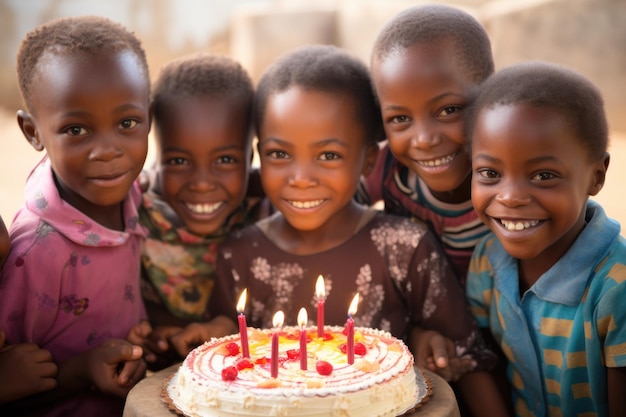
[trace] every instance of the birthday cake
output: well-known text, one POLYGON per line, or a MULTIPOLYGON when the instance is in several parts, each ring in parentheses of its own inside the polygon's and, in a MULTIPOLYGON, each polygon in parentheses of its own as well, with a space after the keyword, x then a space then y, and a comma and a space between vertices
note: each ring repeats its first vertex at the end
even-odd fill
POLYGON ((354 417, 399 416, 415 408, 427 397, 425 385, 419 384, 419 372, 414 367, 412 355, 402 341, 383 331, 356 327, 354 334, 354 342, 349 344, 342 327, 326 327, 323 337, 318 337, 316 329, 306 329, 306 342, 301 341, 299 328, 285 327, 278 333, 278 354, 272 352, 272 330, 247 329, 249 358, 243 357, 240 335, 233 335, 209 341, 191 351, 164 389, 167 399, 179 413, 193 417, 230 416, 346 416, 354 417), (302 343, 306 343, 306 360, 301 359, 302 343), (353 356, 353 364, 348 364, 348 343, 353 356))

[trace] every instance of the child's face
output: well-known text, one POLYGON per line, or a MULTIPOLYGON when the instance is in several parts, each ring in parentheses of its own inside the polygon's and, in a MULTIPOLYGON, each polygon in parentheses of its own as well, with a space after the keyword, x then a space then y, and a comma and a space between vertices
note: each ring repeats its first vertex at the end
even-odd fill
POLYGON ((149 84, 145 73, 133 54, 126 52, 96 56, 55 56, 49 53, 43 56, 33 90, 32 104, 33 114, 22 113, 18 120, 25 135, 36 150, 47 150, 62 198, 75 207, 91 217, 102 208, 117 205, 126 197, 133 182, 140 172, 146 157, 150 125, 149 102, 149 84))
POLYGON ((472 141, 472 201, 480 218, 496 235, 510 256, 524 260, 532 260, 535 266, 541 265, 545 271, 550 267, 567 251, 583 228, 586 203, 589 195, 595 195, 602 187, 608 161, 591 162, 588 156, 588 151, 573 133, 565 117, 555 109, 522 104, 510 105, 499 105, 480 111, 472 141))
POLYGON ((376 146, 366 146, 366 139, 361 125, 356 119, 353 99, 345 95, 334 94, 292 87, 285 91, 271 95, 268 99, 260 134, 259 149, 261 164, 261 178, 264 190, 274 207, 281 212, 292 227, 302 231, 320 230, 324 226, 342 230, 341 226, 352 223, 344 218, 357 187, 361 175, 369 164, 373 165, 376 157, 376 146))
MULTIPOLYGON (((373 78, 380 102, 385 131, 391 151, 400 162, 418 175, 427 185, 430 190, 436 193, 461 193, 461 199, 469 199, 469 182, 464 182, 472 170, 465 144, 463 110, 469 103, 476 85, 458 64, 452 55, 451 49, 445 42, 428 48, 419 43, 403 51, 394 53, 372 64, 373 78)), ((454 201, 456 197, 435 194, 444 199, 454 201)))
POLYGON ((159 187, 164 199, 175 211, 188 230, 198 235, 206 235, 216 232, 224 223, 227 218, 242 202, 246 192, 251 155, 251 148, 249 144, 250 126, 246 106, 233 99, 206 97, 181 99, 164 108, 162 112, 165 116, 156 122, 156 137, 159 144, 158 164, 159 187))

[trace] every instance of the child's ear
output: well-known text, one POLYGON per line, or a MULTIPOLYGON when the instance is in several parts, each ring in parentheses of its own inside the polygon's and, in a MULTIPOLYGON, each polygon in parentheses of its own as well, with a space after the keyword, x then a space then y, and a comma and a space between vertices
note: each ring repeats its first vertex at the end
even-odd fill
POLYGON ((32 116, 28 113, 23 110, 18 110, 17 115, 17 121, 20 128, 24 135, 27 140, 35 150, 40 151, 44 149, 43 143, 39 139, 37 130, 32 116))
POLYGON ((598 194, 603 187, 606 177, 606 172, 607 172, 610 160, 610 154, 606 151, 604 155, 600 161, 596 163, 596 167, 594 172, 593 181, 590 186, 589 195, 594 196, 598 194))
POLYGON ((362 170, 362 176, 367 177, 373 171, 379 152, 379 148, 378 144, 374 144, 369 146, 367 150, 362 170))

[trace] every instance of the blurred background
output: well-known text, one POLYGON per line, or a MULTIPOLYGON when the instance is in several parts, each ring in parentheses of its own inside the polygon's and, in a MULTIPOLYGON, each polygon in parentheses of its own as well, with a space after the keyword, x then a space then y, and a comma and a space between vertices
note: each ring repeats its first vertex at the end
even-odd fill
POLYGON ((500 68, 523 60, 542 59, 566 65, 588 76, 603 92, 611 130, 611 162, 606 186, 595 199, 602 203, 610 216, 626 225, 626 200, 622 182, 626 177, 626 45, 626 0, 492 0, 420 1, 394 0, 114 0, 0 0, 0 135, 2 142, 0 149, 0 214, 8 227, 22 202, 24 182, 31 168, 43 156, 28 145, 18 128, 15 115, 21 104, 15 74, 15 56, 21 39, 36 26, 57 17, 88 14, 105 16, 126 26, 138 35, 146 50, 153 80, 165 62, 180 56, 201 51, 210 51, 231 56, 241 62, 256 82, 264 69, 279 55, 299 45, 312 43, 333 44, 349 50, 367 62, 374 39, 384 24, 401 10, 418 4, 445 3, 464 9, 476 17, 485 27, 491 37, 496 67, 500 68))

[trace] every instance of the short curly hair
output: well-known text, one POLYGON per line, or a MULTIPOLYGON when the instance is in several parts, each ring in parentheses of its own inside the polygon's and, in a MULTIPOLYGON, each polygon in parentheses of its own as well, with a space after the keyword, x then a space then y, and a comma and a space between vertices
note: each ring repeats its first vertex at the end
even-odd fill
POLYGON ((465 69, 469 78, 479 84, 495 71, 490 39, 484 27, 469 13, 451 6, 437 4, 417 6, 402 11, 386 24, 376 38, 372 52, 371 63, 379 62, 394 53, 403 51, 419 43, 426 44, 434 44, 445 41, 450 41, 455 50, 455 57, 461 68, 465 69))
POLYGON ((182 57, 170 62, 163 67, 153 87, 154 116, 157 123, 171 102, 190 97, 222 97, 237 98, 242 105, 248 107, 247 113, 251 114, 254 94, 254 88, 253 83, 247 71, 236 61, 228 57, 206 53, 200 53, 182 57))
POLYGON ((136 56, 140 65, 145 72, 146 82, 149 87, 149 70, 146 55, 140 41, 135 35, 122 25, 100 16, 78 16, 60 18, 39 26, 27 34, 21 42, 17 54, 17 75, 19 88, 24 104, 28 110, 32 111, 32 102, 31 98, 34 79, 37 73, 39 61, 45 53, 51 53, 61 56, 67 56, 71 54, 100 54, 104 52, 130 51, 136 56))
POLYGON ((297 48, 281 56, 268 68, 259 81, 255 102, 255 111, 254 124, 258 135, 262 123, 268 99, 271 95, 285 91, 291 87, 297 86, 307 90, 317 90, 334 94, 341 94, 352 98, 355 104, 357 119, 361 124, 366 135, 367 143, 375 143, 384 139, 381 114, 379 104, 374 92, 368 68, 362 61, 341 48, 330 45, 306 45, 297 48))
POLYGON ((467 121, 468 143, 471 143, 477 119, 482 110, 488 109, 501 105, 527 104, 533 106, 555 109, 566 117, 575 135, 588 150, 591 160, 601 160, 608 148, 608 125, 605 113, 602 95, 596 86, 581 74, 573 70, 557 64, 539 61, 530 61, 503 68, 483 83, 475 100, 470 106, 466 115, 467 121))

